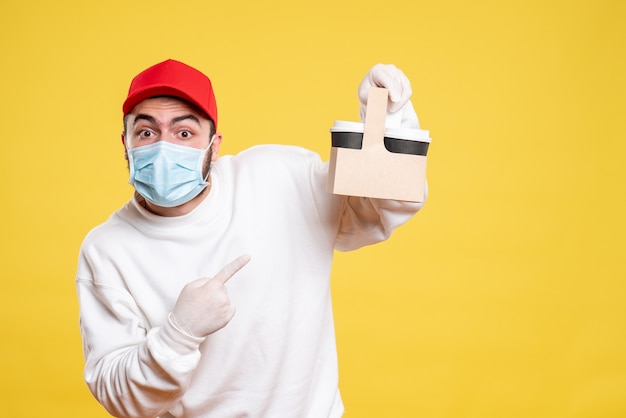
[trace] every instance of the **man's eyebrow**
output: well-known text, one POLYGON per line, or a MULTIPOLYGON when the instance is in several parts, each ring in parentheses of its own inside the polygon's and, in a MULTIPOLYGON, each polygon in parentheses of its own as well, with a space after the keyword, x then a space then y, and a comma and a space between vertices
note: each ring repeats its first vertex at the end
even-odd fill
POLYGON ((139 114, 135 116, 134 122, 136 122, 140 120, 144 120, 152 124, 156 124, 156 119, 153 117, 149 115, 145 114, 139 114))
POLYGON ((172 125, 182 121, 190 119, 194 121, 199 124, 200 124, 200 121, 198 117, 192 114, 186 114, 188 115, 184 115, 177 117, 173 118, 171 122, 172 125))
MULTIPOLYGON (((192 120, 199 124, 200 124, 200 119, 196 115, 192 114, 187 114, 176 117, 171 120, 170 125, 173 125, 186 120, 192 120)), ((150 115, 146 114, 136 114, 134 121, 135 123, 140 120, 144 120, 151 124, 157 124, 156 118, 150 115)))

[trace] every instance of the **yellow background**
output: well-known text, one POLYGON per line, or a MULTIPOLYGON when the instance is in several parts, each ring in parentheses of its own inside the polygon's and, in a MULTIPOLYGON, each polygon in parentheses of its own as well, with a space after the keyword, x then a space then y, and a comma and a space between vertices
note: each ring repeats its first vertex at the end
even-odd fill
POLYGON ((9 417, 107 417, 82 382, 82 357, 74 282, 78 246, 88 230, 105 219, 131 196, 121 142, 121 104, 132 76, 149 65, 170 57, 182 60, 207 72, 216 86, 225 153, 235 153, 256 143, 285 143, 309 147, 329 157, 329 128, 335 119, 358 120, 357 83, 376 62, 397 64, 413 82, 414 103, 424 129, 431 129, 428 175, 431 193, 426 207, 388 242, 356 252, 337 255, 333 280, 340 362, 340 382, 348 417, 547 417, 626 417, 626 268, 624 257, 626 226, 626 125, 626 1, 499 0, 273 1, 24 1, 4 1, 0 7, 1 76, 0 338, 0 414, 9 417))

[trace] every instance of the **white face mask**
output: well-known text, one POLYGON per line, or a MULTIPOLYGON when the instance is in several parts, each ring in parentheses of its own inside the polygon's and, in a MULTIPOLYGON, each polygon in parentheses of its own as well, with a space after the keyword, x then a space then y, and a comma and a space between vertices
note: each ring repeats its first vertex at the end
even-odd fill
POLYGON ((206 179, 203 175, 203 166, 206 153, 211 147, 214 138, 213 136, 207 148, 201 149, 178 145, 164 141, 128 150, 130 177, 129 183, 133 185, 138 193, 153 204, 163 207, 173 207, 181 205, 189 201, 195 197, 208 186, 208 173, 206 179))

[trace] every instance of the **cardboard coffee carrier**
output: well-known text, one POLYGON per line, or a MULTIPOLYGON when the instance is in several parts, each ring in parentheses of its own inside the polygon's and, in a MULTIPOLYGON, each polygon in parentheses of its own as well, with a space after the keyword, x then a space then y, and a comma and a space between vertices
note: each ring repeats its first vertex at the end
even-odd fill
POLYGON ((331 129, 332 146, 330 160, 328 191, 335 194, 419 202, 423 202, 425 197, 426 157, 430 141, 428 130, 402 128, 398 126, 386 126, 388 93, 387 89, 373 87, 369 91, 366 116, 364 124, 354 122, 336 121, 331 129))

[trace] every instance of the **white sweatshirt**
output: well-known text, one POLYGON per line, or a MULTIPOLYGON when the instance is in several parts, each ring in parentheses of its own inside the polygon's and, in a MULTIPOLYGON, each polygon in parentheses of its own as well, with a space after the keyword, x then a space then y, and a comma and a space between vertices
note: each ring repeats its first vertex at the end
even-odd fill
POLYGON ((316 154, 298 147, 258 146, 240 154, 220 158, 212 167, 212 188, 206 199, 191 213, 178 217, 161 217, 148 212, 133 199, 103 224, 89 232, 81 248, 77 276, 81 329, 86 359, 85 379, 93 394, 114 417, 217 417, 335 418, 343 415, 343 406, 338 389, 338 370, 329 280, 334 247, 343 252, 387 239, 396 226, 406 222, 422 204, 331 195, 325 191, 327 167, 316 154), (175 329, 167 319, 183 286, 194 279, 214 276, 223 265, 244 253, 252 256, 251 262, 227 282, 228 293, 237 310, 228 326, 205 338, 193 338, 175 329))

